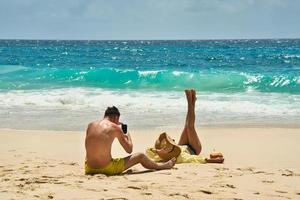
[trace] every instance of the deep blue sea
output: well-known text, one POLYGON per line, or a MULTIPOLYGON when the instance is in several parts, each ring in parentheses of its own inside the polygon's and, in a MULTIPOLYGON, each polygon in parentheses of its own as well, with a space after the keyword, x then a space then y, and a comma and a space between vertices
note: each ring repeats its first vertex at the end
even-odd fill
POLYGON ((228 125, 245 125, 295 126, 300 125, 300 39, 279 39, 277 40, 199 40, 165 41, 76 41, 50 40, 0 40, 0 127, 5 128, 49 129, 70 130, 83 130, 88 121, 101 118, 104 109, 108 106, 114 104, 120 108, 123 119, 130 123, 132 127, 151 128, 161 127, 166 128, 183 123, 186 107, 183 90, 187 88, 195 88, 198 94, 197 109, 197 125, 217 126, 228 125))

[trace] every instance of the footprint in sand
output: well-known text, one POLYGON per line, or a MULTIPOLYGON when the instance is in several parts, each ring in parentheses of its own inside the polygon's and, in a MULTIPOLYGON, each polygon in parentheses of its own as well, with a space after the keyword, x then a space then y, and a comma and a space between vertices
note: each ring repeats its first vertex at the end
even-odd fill
POLYGON ((57 180, 53 180, 53 184, 65 184, 66 182, 61 181, 57 180))
POLYGON ((227 187, 228 188, 232 188, 233 189, 237 187, 231 184, 220 184, 219 186, 223 188, 227 187))
POLYGON ((29 180, 24 178, 21 178, 17 179, 14 180, 18 181, 25 181, 29 180))
POLYGON ((23 194, 25 193, 21 191, 17 191, 18 194, 23 194))
POLYGON ((270 184, 275 182, 272 180, 264 180, 261 182, 266 183, 270 184))
POLYGON ((285 170, 280 170, 282 174, 282 176, 300 176, 300 174, 296 173, 295 173, 292 171, 287 169, 285 170))
POLYGON ((236 188, 234 185, 230 184, 226 184, 226 187, 233 188, 233 189, 236 188))
POLYGON ((24 184, 20 183, 20 184, 15 185, 20 188, 24 188, 24 184))
POLYGON ((102 192, 102 190, 100 190, 93 188, 86 188, 87 191, 100 192, 102 192))
POLYGON ((211 191, 207 190, 199 190, 196 192, 201 192, 205 194, 213 194, 211 191))
POLYGON ((48 183, 50 182, 47 180, 41 180, 37 179, 39 180, 35 180, 31 183, 43 184, 48 183))
POLYGON ((30 167, 26 165, 25 166, 18 168, 21 169, 26 169, 30 167))
POLYGON ((287 191, 275 190, 275 192, 280 193, 289 193, 287 191))
POLYGON ((47 178, 49 179, 56 178, 56 177, 44 175, 40 177, 48 179, 47 178))
POLYGON ((54 194, 52 192, 48 192, 46 193, 45 193, 39 196, 40 195, 38 195, 40 199, 54 199, 54 194))
POLYGON ((141 187, 133 186, 128 186, 127 188, 131 189, 142 190, 142 188, 141 187))
POLYGON ((253 174, 265 174, 267 172, 261 171, 254 171, 253 174))
POLYGON ((274 173, 267 172, 263 171, 253 171, 252 175, 253 174, 259 174, 270 175, 274 175, 274 173))
POLYGON ((190 198, 188 194, 175 193, 172 193, 168 195, 171 196, 179 196, 189 199, 190 198))
POLYGON ((149 196, 153 194, 149 192, 145 192, 140 194, 144 195, 149 196))
POLYGON ((228 168, 220 167, 222 168, 215 168, 215 170, 222 171, 228 171, 230 169, 228 168))
POLYGON ((252 172, 256 169, 253 167, 249 167, 245 168, 236 168, 236 170, 243 171, 247 171, 252 172))
POLYGON ((14 170, 12 169, 3 169, 2 172, 12 172, 14 170))
POLYGON ((76 166, 80 165, 76 162, 61 162, 58 164, 68 165, 75 166, 76 164, 76 166))
POLYGON ((142 182, 144 181, 141 179, 133 179, 131 180, 129 181, 131 182, 135 182, 133 183, 142 182))

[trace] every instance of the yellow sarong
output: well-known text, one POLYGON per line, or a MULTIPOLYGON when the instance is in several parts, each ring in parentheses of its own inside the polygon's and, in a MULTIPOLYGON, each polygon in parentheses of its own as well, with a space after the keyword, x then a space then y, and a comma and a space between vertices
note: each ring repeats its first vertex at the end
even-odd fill
MULTIPOLYGON (((191 152, 190 148, 186 145, 180 145, 181 151, 180 155, 177 158, 176 162, 177 164, 182 163, 198 163, 202 164, 206 163, 205 158, 199 155, 193 155, 191 152)), ((151 150, 154 148, 148 148, 146 151, 146 155, 151 159, 156 162, 161 162, 162 160, 156 153, 151 150)))
POLYGON ((110 163, 106 166, 103 168, 97 168, 95 169, 88 166, 87 161, 85 161, 85 174, 97 174, 114 175, 121 174, 125 169, 125 162, 124 158, 115 158, 117 159, 112 159, 110 163))

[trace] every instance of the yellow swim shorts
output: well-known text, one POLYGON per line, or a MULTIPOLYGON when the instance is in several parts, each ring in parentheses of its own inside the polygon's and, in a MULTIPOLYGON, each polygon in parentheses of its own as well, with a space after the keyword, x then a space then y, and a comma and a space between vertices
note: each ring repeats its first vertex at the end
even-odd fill
POLYGON ((125 159, 123 158, 115 158, 117 159, 112 159, 110 163, 106 166, 103 168, 99 168, 95 169, 88 166, 87 161, 85 161, 85 174, 99 174, 114 175, 121 174, 125 169, 125 159))

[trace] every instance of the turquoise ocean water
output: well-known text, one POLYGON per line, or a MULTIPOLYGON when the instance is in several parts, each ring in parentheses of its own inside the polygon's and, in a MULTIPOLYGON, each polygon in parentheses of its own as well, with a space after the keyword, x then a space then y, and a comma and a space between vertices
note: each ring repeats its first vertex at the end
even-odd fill
POLYGON ((124 120, 130 123, 132 127, 166 128, 183 123, 186 106, 183 92, 184 88, 194 88, 198 91, 197 114, 197 124, 205 126, 241 125, 258 126, 262 125, 281 126, 295 126, 300 125, 300 39, 282 39, 280 40, 195 40, 173 41, 83 41, 27 40, 0 40, 0 127, 5 128, 49 129, 68 130, 84 130, 87 122, 102 117, 102 113, 106 106, 114 104, 120 108, 124 120))

